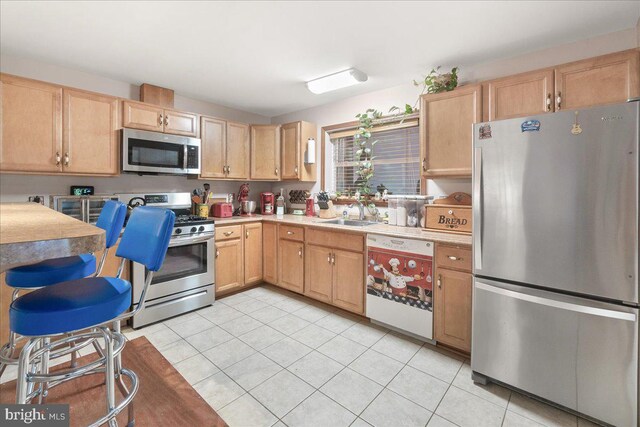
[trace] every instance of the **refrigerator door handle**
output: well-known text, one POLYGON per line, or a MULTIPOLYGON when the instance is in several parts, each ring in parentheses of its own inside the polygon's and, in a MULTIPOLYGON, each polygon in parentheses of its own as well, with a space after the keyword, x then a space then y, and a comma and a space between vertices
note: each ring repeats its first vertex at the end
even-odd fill
POLYGON ((546 298, 500 288, 486 284, 476 280, 475 287, 482 290, 532 303, 560 309, 597 316, 628 321, 632 322, 636 322, 637 316, 632 313, 622 312, 600 308, 587 306, 561 301, 546 298))
POLYGON ((482 148, 476 147, 474 150, 473 186, 473 244, 474 266, 474 270, 482 270, 482 223, 482 194, 481 196, 482 189, 481 185, 482 175, 482 148))

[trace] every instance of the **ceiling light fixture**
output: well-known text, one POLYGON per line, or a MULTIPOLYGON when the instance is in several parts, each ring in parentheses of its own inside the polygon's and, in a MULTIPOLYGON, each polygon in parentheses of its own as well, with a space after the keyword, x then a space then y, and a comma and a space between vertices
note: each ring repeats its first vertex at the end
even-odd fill
POLYGON ((315 94, 321 94, 326 92, 343 88, 367 81, 368 77, 367 74, 354 68, 351 68, 346 70, 342 71, 312 80, 306 83, 308 90, 315 94))

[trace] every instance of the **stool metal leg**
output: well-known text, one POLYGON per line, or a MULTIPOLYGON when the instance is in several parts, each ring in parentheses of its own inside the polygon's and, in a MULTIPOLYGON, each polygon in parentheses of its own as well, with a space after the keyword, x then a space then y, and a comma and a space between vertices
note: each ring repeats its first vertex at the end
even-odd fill
MULTIPOLYGON (((116 376, 118 381, 117 383, 118 387, 123 395, 126 396, 130 393, 128 388, 124 382, 122 370, 122 362, 121 357, 122 353, 119 353, 115 359, 115 368, 116 376)), ((134 404, 133 399, 128 406, 128 418, 127 427, 133 427, 135 423, 134 404)), ((121 325, 120 321, 114 322, 112 327, 116 334, 121 334, 121 325)))
POLYGON ((30 385, 28 376, 30 372, 30 359, 31 353, 36 345, 41 341, 36 338, 32 338, 26 343, 21 352, 18 363, 18 375, 17 379, 16 402, 18 404, 26 404, 30 385))
MULTIPOLYGON (((16 346, 16 334, 10 330, 8 348, 3 347, 4 352, 2 355, 8 358, 13 358, 14 353, 16 346)), ((18 298, 20 290, 16 288, 12 293, 12 302, 18 298)), ((7 364, 3 363, 0 363, 0 377, 2 376, 6 368, 7 364)))
MULTIPOLYGON (((41 363, 41 367, 40 372, 45 375, 49 373, 49 366, 50 344, 51 338, 44 338, 42 344, 45 350, 42 356, 41 363)), ((48 395, 48 382, 41 382, 40 385, 40 392, 38 398, 38 403, 41 404, 45 403, 46 396, 48 395)))
MULTIPOLYGON (((115 365, 113 337, 109 329, 103 327, 102 330, 105 340, 105 350, 106 356, 105 365, 105 376, 107 408, 107 413, 113 412, 116 406, 115 401, 115 365)), ((118 426, 115 417, 108 421, 109 426, 118 426)))

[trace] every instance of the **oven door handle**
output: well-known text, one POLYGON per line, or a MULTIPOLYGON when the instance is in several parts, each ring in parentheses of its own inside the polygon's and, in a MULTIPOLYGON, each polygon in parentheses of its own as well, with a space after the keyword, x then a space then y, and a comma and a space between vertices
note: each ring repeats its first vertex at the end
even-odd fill
POLYGON ((194 244, 206 242, 210 240, 213 240, 214 236, 210 234, 209 236, 199 237, 173 237, 170 241, 168 246, 171 247, 182 246, 190 244, 194 244))

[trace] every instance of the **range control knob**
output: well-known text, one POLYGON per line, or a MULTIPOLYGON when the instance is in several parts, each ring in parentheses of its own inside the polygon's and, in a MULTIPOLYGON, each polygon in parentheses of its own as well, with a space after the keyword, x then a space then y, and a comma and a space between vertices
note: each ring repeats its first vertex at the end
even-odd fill
POLYGON ((177 228, 175 231, 175 234, 180 234, 182 233, 182 229, 181 228, 177 228))
POLYGON ((201 232, 204 231, 205 227, 204 226, 200 226, 198 230, 201 232))
POLYGON ((192 227, 191 229, 191 233, 195 233, 197 230, 197 228, 196 227, 192 227))

